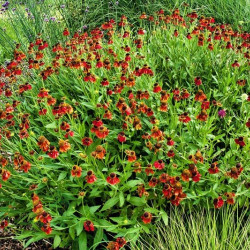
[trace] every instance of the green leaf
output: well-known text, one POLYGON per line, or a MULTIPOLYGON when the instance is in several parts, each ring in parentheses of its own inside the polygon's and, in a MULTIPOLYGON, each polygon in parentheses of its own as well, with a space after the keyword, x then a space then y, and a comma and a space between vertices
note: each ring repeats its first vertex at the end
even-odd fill
POLYGON ((125 201, 123 192, 120 192, 119 197, 120 203, 120 207, 122 207, 123 206, 125 201))
POLYGON ((168 226, 168 217, 167 213, 162 210, 161 213, 161 217, 165 225, 168 226))
POLYGON ((131 197, 129 201, 132 205, 137 206, 142 206, 146 204, 146 201, 144 197, 143 198, 137 197, 133 196, 135 197, 131 197))
POLYGON ((94 249, 96 249, 96 248, 102 240, 103 236, 103 229, 102 228, 98 228, 96 234, 95 233, 94 244, 94 249))
POLYGON ((77 236, 79 236, 83 230, 83 221, 81 221, 77 223, 76 228, 76 232, 77 236))
POLYGON ((100 205, 96 206, 93 206, 89 208, 90 213, 94 215, 94 214, 100 207, 100 205))
POLYGON ((58 235, 57 234, 54 238, 53 248, 56 248, 60 245, 61 241, 61 237, 58 235))
POLYGON ((78 242, 79 244, 79 250, 87 250, 87 235, 85 231, 84 231, 80 234, 78 242))
POLYGON ((72 239, 74 240, 75 238, 75 231, 74 227, 70 227, 69 229, 69 233, 72 239))
POLYGON ((63 172, 61 173, 60 174, 58 178, 58 181, 62 180, 63 178, 64 180, 67 175, 67 172, 63 172))
POLYGON ((127 187, 131 188, 136 186, 140 184, 143 184, 143 181, 141 180, 130 180, 132 181, 128 181, 126 185, 127 187))
POLYGON ((57 128, 56 122, 52 122, 52 123, 46 125, 45 128, 48 128, 53 129, 57 128))
POLYGON ((119 197, 114 197, 110 199, 106 202, 101 210, 102 211, 104 211, 111 208, 119 201, 119 197))

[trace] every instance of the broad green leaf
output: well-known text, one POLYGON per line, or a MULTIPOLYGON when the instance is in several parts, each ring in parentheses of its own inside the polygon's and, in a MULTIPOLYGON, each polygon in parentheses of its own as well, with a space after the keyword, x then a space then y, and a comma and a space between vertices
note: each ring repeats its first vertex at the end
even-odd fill
POLYGON ((56 122, 52 122, 52 123, 46 125, 45 128, 53 129, 57 128, 56 122))
POLYGON ((61 241, 61 237, 58 235, 56 235, 54 239, 53 247, 56 248, 60 245, 61 241))
POLYGON ((169 219, 167 213, 165 211, 161 210, 161 217, 165 225, 168 226, 168 223, 169 219))
POLYGON ((120 203, 120 207, 122 207, 123 206, 125 201, 123 192, 120 192, 119 197, 120 203))
POLYGON ((101 241, 102 241, 103 235, 103 228, 98 228, 95 235, 94 242, 94 249, 96 249, 101 241))
POLYGON ((87 235, 85 231, 84 231, 80 234, 78 242, 79 244, 79 250, 87 250, 87 235))
POLYGON ((76 232, 77 236, 79 236, 83 230, 83 221, 81 221, 77 223, 76 228, 76 232))
POLYGON ((146 201, 144 197, 143 198, 137 197, 133 196, 135 197, 131 197, 129 201, 129 203, 130 203, 135 206, 142 206, 146 204, 146 201))
POLYGON ((101 210, 102 211, 104 211, 111 208, 119 201, 119 197, 114 197, 110 199, 106 202, 101 210))

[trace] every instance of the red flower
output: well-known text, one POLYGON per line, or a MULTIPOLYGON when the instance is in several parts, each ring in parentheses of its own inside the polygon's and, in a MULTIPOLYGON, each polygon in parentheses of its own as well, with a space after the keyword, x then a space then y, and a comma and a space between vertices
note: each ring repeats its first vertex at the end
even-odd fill
POLYGON ((240 145, 242 147, 246 146, 245 145, 244 138, 242 137, 238 137, 240 138, 235 139, 236 144, 240 145))
POLYGON ((107 246, 106 248, 110 250, 119 250, 120 248, 119 243, 118 242, 110 241, 107 246))
POLYGON ((67 28, 65 28, 63 32, 64 37, 65 36, 69 36, 70 34, 67 28))
POLYGON ((181 177, 183 181, 187 181, 187 183, 192 175, 189 169, 184 169, 181 175, 181 177))
POLYGON ((2 180, 5 181, 6 181, 10 178, 11 174, 8 170, 2 170, 2 180))
POLYGON ((101 83, 102 86, 108 86, 109 84, 109 80, 108 82, 107 78, 104 78, 101 83))
POLYGON ((121 249, 126 243, 126 242, 125 238, 117 238, 116 241, 118 244, 121 249))
POLYGON ((117 177, 115 173, 111 173, 106 179, 106 180, 109 184, 114 185, 118 184, 120 181, 118 177, 117 177))
POLYGON ((225 193, 225 194, 227 198, 227 203, 233 205, 235 203, 234 198, 235 197, 235 193, 229 192, 225 193))
POLYGON ((208 117, 206 110, 202 110, 201 112, 196 118, 201 121, 206 121, 208 117))
POLYGON ((94 225, 91 221, 88 220, 84 222, 84 227, 85 231, 90 232, 90 231, 94 231, 95 230, 94 225))
POLYGON ((60 139, 59 142, 59 151, 62 152, 67 152, 71 147, 70 143, 66 140, 64 140, 60 139))
POLYGON ((21 163, 23 164, 20 166, 20 170, 22 170, 26 173, 30 170, 31 166, 31 163, 25 160, 21 163))
POLYGON ((190 33, 188 33, 186 37, 188 38, 186 39, 190 39, 188 40, 192 39, 192 37, 190 33))
POLYGON ((93 140, 92 139, 88 137, 84 137, 82 140, 82 144, 86 146, 90 146, 93 142, 93 140))
POLYGON ((118 138, 117 138, 120 143, 126 142, 126 137, 124 132, 122 132, 118 134, 118 138))
POLYGON ((141 217, 142 220, 144 224, 148 224, 151 223, 152 218, 152 214, 148 212, 145 212, 141 217))
POLYGON ((48 90, 47 90, 43 88, 41 88, 40 91, 37 96, 40 98, 46 98, 50 95, 48 95, 48 90))
POLYGON ((161 160, 159 160, 154 163, 154 167, 157 169, 162 170, 165 166, 164 162, 161 160))
POLYGON ((240 65, 236 59, 232 65, 232 67, 240 67, 240 65))
POLYGON ((44 211, 44 212, 39 216, 38 217, 42 223, 46 224, 50 222, 52 219, 51 215, 44 211))
POLYGON ((56 159, 59 155, 59 153, 54 146, 50 146, 50 149, 48 153, 47 153, 50 158, 56 159))
POLYGON ((219 167, 218 169, 217 164, 219 163, 215 162, 214 163, 213 162, 208 170, 209 173, 211 174, 215 174, 219 172, 219 167))
POLYGON ((250 118, 249 118, 246 124, 247 127, 250 128, 250 118))
POLYGON ((217 197, 219 198, 214 199, 213 203, 215 208, 218 209, 222 207, 224 203, 224 202, 221 196, 217 197))
POLYGON ((198 90, 198 91, 195 96, 195 100, 201 102, 203 102, 206 98, 207 100, 207 97, 202 90, 198 90))
POLYGON ((140 28, 137 33, 139 34, 137 35, 144 35, 145 34, 145 30, 144 30, 141 28, 140 28))
POLYGON ((202 81, 200 77, 196 77, 194 80, 196 86, 197 85, 198 86, 202 84, 202 81))
POLYGON ((49 222, 48 224, 44 224, 42 228, 40 229, 43 231, 48 235, 51 234, 52 230, 52 227, 51 229, 49 222))
POLYGON ((2 230, 6 227, 8 226, 8 221, 7 220, 3 220, 0 224, 0 229, 2 229, 2 230))
POLYGON ((153 177, 149 182, 149 186, 151 187, 155 187, 156 186, 158 182, 157 178, 153 177))
POLYGON ((47 152, 48 151, 50 147, 50 143, 44 136, 40 136, 38 140, 38 143, 37 143, 39 147, 43 152, 47 152))
POLYGON ((161 92, 162 89, 161 86, 157 83, 154 84, 153 92, 156 93, 161 92))
POLYGON ((95 182, 97 179, 93 171, 92 172, 91 170, 87 172, 86 180, 88 184, 89 183, 90 184, 95 182))
POLYGON ((130 150, 126 150, 125 152, 128 158, 129 163, 130 162, 134 162, 137 158, 135 152, 130 150))
POLYGON ((173 150, 169 150, 167 154, 169 158, 170 157, 171 158, 175 156, 175 154, 173 150))
POLYGON ((99 118, 95 118, 97 119, 93 121, 92 124, 97 127, 101 127, 103 124, 102 120, 99 118))
POLYGON ((162 183, 166 183, 169 179, 169 178, 168 174, 164 173, 162 173, 159 178, 160 182, 162 183))
POLYGON ((167 140, 167 144, 168 146, 172 146, 176 143, 170 138, 172 137, 168 137, 167 140))
POLYGON ((185 123, 187 123, 191 121, 191 118, 189 117, 187 112, 184 113, 179 116, 179 121, 185 123))
POLYGON ((148 164, 145 170, 145 172, 148 176, 150 174, 154 174, 154 171, 151 164, 148 164))
POLYGON ((210 105, 210 102, 206 100, 205 99, 202 103, 201 108, 204 110, 209 109, 210 105))
POLYGON ((109 132, 109 130, 104 126, 100 126, 102 127, 97 127, 97 129, 95 133, 98 138, 103 139, 108 136, 109 132))
POLYGON ((105 148, 104 148, 100 145, 99 144, 96 148, 96 150, 91 153, 92 156, 97 159, 103 159, 105 156, 106 152, 105 148))
POLYGON ((40 115, 46 115, 47 111, 47 109, 43 108, 45 109, 40 109, 39 114, 40 115))
POLYGON ((234 179, 238 179, 239 176, 243 170, 243 168, 241 164, 239 162, 238 164, 237 162, 236 167, 232 167, 230 171, 226 173, 228 174, 227 175, 234 179))
POLYGON ((75 165, 72 167, 71 174, 73 177, 79 177, 77 178, 81 177, 82 169, 82 168, 76 165, 75 165))

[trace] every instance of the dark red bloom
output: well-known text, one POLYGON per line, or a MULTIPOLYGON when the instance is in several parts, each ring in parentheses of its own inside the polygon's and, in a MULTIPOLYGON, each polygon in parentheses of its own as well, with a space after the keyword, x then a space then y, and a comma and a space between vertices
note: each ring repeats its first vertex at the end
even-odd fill
POLYGON ((91 138, 87 137, 86 137, 82 139, 82 144, 86 146, 90 146, 93 142, 93 140, 91 138))
POLYGON ((70 33, 66 27, 63 32, 64 37, 65 36, 69 36, 70 34, 70 33))
POLYGON ((2 170, 2 180, 5 181, 6 181, 10 178, 11 174, 8 170, 2 170))
POLYGON ((232 67, 240 67, 240 65, 236 59, 232 65, 232 67))
POLYGON ((242 137, 238 137, 240 138, 235 139, 236 144, 237 144, 242 147, 244 147, 246 145, 244 141, 244 138, 242 137))
POLYGON ((148 224, 151 223, 152 218, 152 214, 148 212, 145 212, 141 217, 142 220, 144 224, 148 224))
POLYGON ((176 143, 170 138, 172 137, 168 137, 167 140, 167 144, 168 146, 172 146, 176 143))
POLYGON ((195 182, 199 182, 200 180, 201 174, 197 171, 196 171, 192 173, 192 180, 195 182))
POLYGON ((59 152, 57 150, 54 146, 50 146, 49 152, 47 153, 49 157, 55 159, 59 156, 59 152))
POLYGON ((214 199, 213 203, 215 208, 218 209, 222 207, 224 203, 224 202, 221 196, 217 197, 219 198, 214 199))
POLYGON ((215 162, 214 163, 213 162, 208 170, 209 173, 211 174, 215 174, 219 172, 219 167, 218 169, 217 164, 219 163, 215 162))
POLYGON ((111 173, 106 179, 106 180, 109 184, 114 185, 118 184, 120 181, 120 180, 116 175, 115 173, 111 173))
POLYGON ((246 125, 249 129, 250 128, 250 117, 246 123, 246 125))
POLYGON ((97 127, 101 127, 103 124, 102 120, 99 118, 95 118, 97 119, 93 121, 92 124, 97 127))
POLYGON ((155 187, 156 186, 158 182, 157 178, 154 177, 150 179, 152 180, 149 181, 149 186, 151 187, 155 187))
POLYGON ((38 216, 38 217, 42 223, 46 224, 50 222, 52 219, 51 215, 48 213, 44 211, 41 215, 38 216))
POLYGON ((120 132, 118 135, 118 138, 117 138, 120 143, 126 142, 126 137, 124 132, 120 132))
POLYGON ((94 231, 95 230, 94 225, 90 220, 88 220, 84 222, 84 227, 85 231, 90 232, 90 231, 94 231))
POLYGON ((169 150, 167 154, 169 158, 170 157, 171 158, 175 156, 175 154, 173 150, 169 150))
POLYGON ((0 225, 0 229, 3 229, 8 226, 8 221, 6 220, 2 220, 4 221, 1 221, 0 225))
POLYGON ((161 160, 159 160, 155 162, 154 165, 155 168, 160 170, 164 168, 165 166, 164 162, 161 160))
POLYGON ((126 243, 126 242, 125 238, 117 238, 116 241, 118 244, 121 249, 126 243))
POLYGON ((161 86, 157 83, 154 84, 153 92, 156 93, 161 92, 162 89, 161 86))
POLYGON ((97 179, 93 171, 92 172, 91 170, 87 172, 86 180, 88 184, 89 183, 90 184, 95 182, 97 179))
POLYGON ((196 77, 194 80, 196 86, 197 85, 198 86, 202 84, 202 81, 200 77, 196 77))
POLYGON ((48 235, 51 234, 52 230, 52 227, 51 229, 49 222, 48 224, 44 224, 41 229, 43 231, 48 235))

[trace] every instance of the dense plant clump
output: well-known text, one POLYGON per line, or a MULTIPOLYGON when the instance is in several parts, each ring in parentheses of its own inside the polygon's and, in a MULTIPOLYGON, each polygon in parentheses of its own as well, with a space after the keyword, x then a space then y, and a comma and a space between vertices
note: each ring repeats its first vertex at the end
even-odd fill
POLYGON ((105 246, 109 249, 121 249, 127 242, 136 240, 142 231, 149 232, 156 222, 162 220, 167 223, 167 209, 171 206, 209 205, 216 209, 236 203, 243 207, 249 204, 249 158, 250 97, 247 79, 249 67, 249 33, 235 31, 228 25, 215 23, 214 18, 199 17, 196 11, 183 16, 177 8, 168 16, 162 9, 153 15, 141 14, 139 18, 141 28, 134 28, 123 15, 119 21, 112 19, 89 32, 71 34, 65 27, 61 40, 54 44, 49 44, 41 33, 24 52, 17 43, 13 59, 0 67, 0 141, 1 145, 0 164, 1 168, 0 195, 1 230, 8 226, 18 231, 22 226, 33 227, 28 231, 22 231, 19 239, 30 238, 27 244, 40 239, 54 237, 54 247, 75 244, 81 249, 105 246), (151 28, 149 32, 145 26, 149 21, 151 28))

